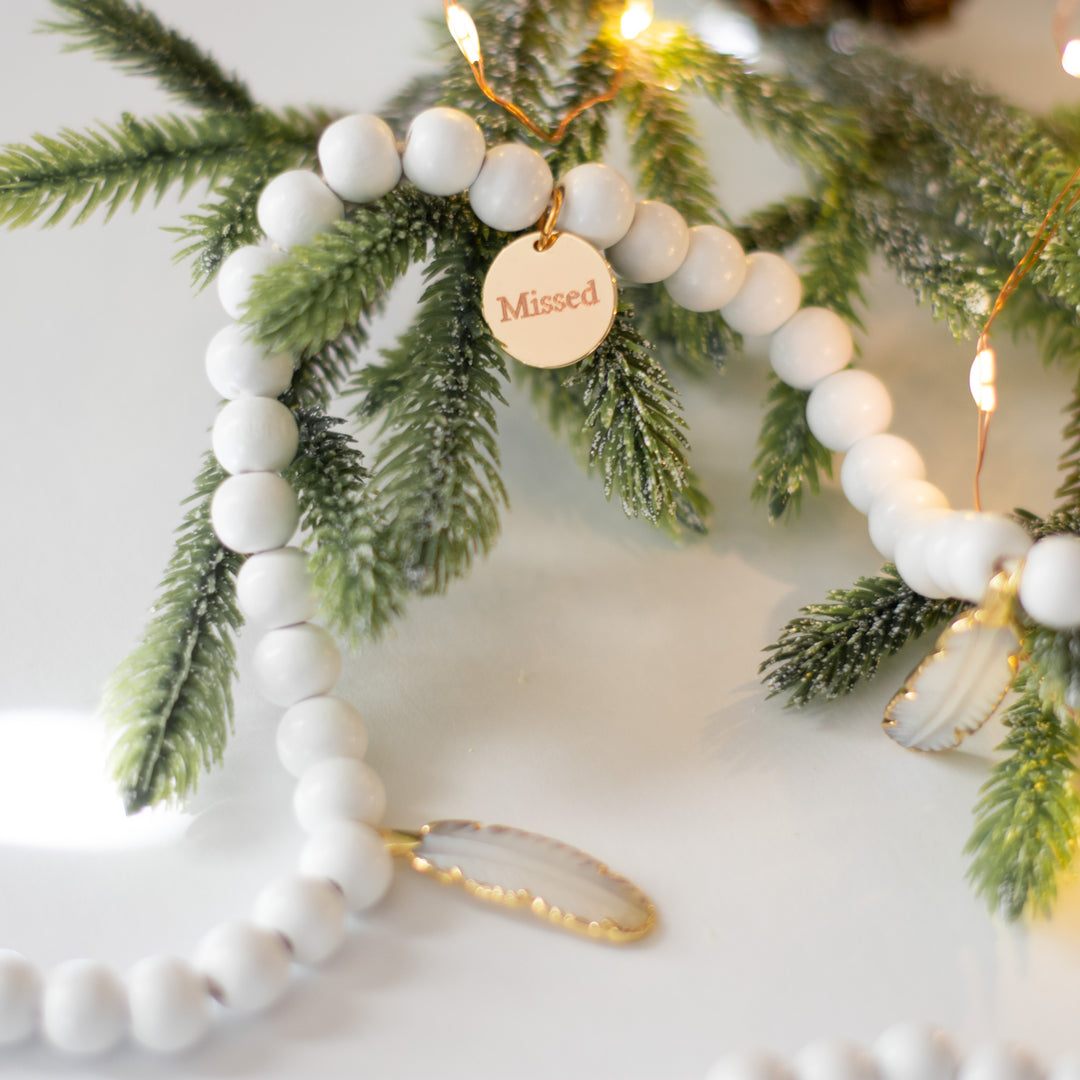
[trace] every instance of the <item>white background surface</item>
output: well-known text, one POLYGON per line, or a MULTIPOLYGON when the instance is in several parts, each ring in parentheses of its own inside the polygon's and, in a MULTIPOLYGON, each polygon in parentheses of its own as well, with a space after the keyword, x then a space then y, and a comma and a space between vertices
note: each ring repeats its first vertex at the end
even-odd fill
MULTIPOLYGON (((263 1018, 224 1024, 204 1047, 181 1061, 156 1062, 128 1048, 96 1063, 66 1063, 36 1045, 3 1058, 4 1075, 341 1077, 695 1078, 723 1051, 759 1044, 787 1053, 825 1033, 868 1041, 896 1019, 929 1019, 948 1027, 965 1050, 994 1037, 1024 1040, 1050 1058, 1076 1043, 1075 1003, 1080 992, 1080 888, 1066 888, 1053 922, 1016 931, 991 919, 963 882, 970 813, 1001 730, 993 725, 959 752, 937 758, 903 753, 879 732, 880 712, 915 657, 907 656, 846 703, 797 716, 766 700, 754 676, 761 650, 799 606, 877 566, 862 520, 833 485, 790 527, 771 528, 748 500, 765 365, 759 352, 687 397, 697 468, 717 509, 710 538, 682 548, 621 517, 514 393, 500 420, 511 509, 499 550, 445 598, 415 605, 394 636, 348 661, 345 688, 370 720, 373 764, 387 781, 395 825, 461 815, 541 830, 596 852, 655 896, 664 924, 652 940, 622 951, 588 944, 479 907, 403 872, 389 900, 355 929, 345 952, 263 1018)), ((79 812, 63 768, 93 768, 61 734, 46 752, 19 758, 19 709, 93 710, 100 685, 142 627, 216 404, 201 372, 204 343, 224 320, 211 293, 191 299, 186 268, 171 265, 177 208, 170 203, 109 224, 2 234, 0 266, 3 371, 0 689, 0 757, 33 777, 37 795, 77 828, 79 812)), ((271 741, 276 717, 243 683, 227 766, 204 781, 184 838, 137 850, 45 850, 10 840, 0 846, 0 922, 4 942, 46 965, 89 954, 123 967, 149 951, 189 952, 212 922, 246 911, 257 888, 292 864, 300 841, 271 741)), ((157 0, 154 7, 248 79, 255 94, 272 105, 310 101, 370 111, 423 62, 435 0, 348 4, 331 0, 157 0)), ((881 271, 872 281, 864 363, 895 389, 898 433, 914 439, 955 505, 966 505, 974 420, 965 388, 970 349, 956 345, 881 271)), ((0 2, 0 141, 168 107, 156 90, 30 32, 48 4, 0 2)), ((968 0, 950 27, 924 36, 911 48, 933 62, 958 61, 1030 107, 1076 100, 1077 86, 1054 69, 1049 3, 968 0)), ((1066 377, 1042 372, 1030 346, 1004 347, 1003 397, 984 488, 989 506, 1049 508, 1066 377)), ((798 185, 798 175, 723 116, 700 114, 726 205, 737 214, 798 185)), ((395 312, 400 323, 416 294, 407 289, 395 312)))

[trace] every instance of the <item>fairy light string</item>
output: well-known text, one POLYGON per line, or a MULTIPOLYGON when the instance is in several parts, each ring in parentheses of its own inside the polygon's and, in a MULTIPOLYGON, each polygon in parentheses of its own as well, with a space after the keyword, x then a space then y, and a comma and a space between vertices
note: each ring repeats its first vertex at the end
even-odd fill
POLYGON ((614 98, 619 91, 628 61, 628 50, 625 46, 635 39, 651 24, 653 16, 653 0, 629 0, 620 20, 619 32, 624 44, 619 61, 607 90, 586 100, 568 110, 554 131, 548 131, 533 121, 521 107, 496 92, 487 80, 478 30, 469 12, 455 0, 443 0, 447 24, 451 35, 469 65, 477 85, 487 98, 507 111, 537 137, 554 145, 563 139, 571 123, 585 111, 614 98))

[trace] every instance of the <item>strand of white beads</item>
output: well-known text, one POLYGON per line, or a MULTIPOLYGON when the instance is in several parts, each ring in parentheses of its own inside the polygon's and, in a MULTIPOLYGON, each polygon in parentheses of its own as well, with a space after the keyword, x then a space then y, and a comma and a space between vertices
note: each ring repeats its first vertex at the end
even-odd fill
POLYGON ((1065 1054, 1048 1072, 1027 1049, 1005 1044, 985 1046, 962 1059, 945 1033, 933 1027, 911 1024, 898 1024, 885 1031, 870 1048, 840 1040, 821 1040, 804 1047, 790 1063, 775 1055, 759 1052, 736 1053, 723 1058, 709 1070, 705 1080, 1080 1080, 1080 1054, 1065 1054))
MULTIPOLYGON (((713 224, 690 227, 675 209, 657 200, 635 201, 631 187, 618 172, 602 164, 588 163, 570 170, 560 181, 565 194, 556 228, 580 236, 602 250, 619 277, 634 283, 662 282, 674 300, 690 311, 718 311, 733 329, 747 336, 771 335, 769 354, 774 371, 788 385, 809 392, 806 416, 811 431, 829 450, 845 454, 840 483, 851 504, 868 516, 871 541, 911 588, 922 595, 980 601, 993 574, 1007 561, 1025 558, 1019 585, 1021 603, 1033 620, 1054 629, 1080 626, 1080 538, 1061 534, 1033 543, 1023 528, 1002 514, 950 509, 944 492, 927 481, 924 460, 911 443, 887 431, 894 411, 888 390, 877 376, 849 367, 854 349, 850 330, 838 314, 819 307, 801 307, 802 287, 797 271, 781 256, 765 252, 745 254, 734 236, 713 224)), ((555 181, 541 154, 512 142, 487 149, 476 121, 458 110, 437 107, 415 117, 400 153, 389 127, 375 116, 350 115, 327 127, 318 147, 324 182, 311 171, 290 171, 269 182, 259 202, 259 222, 279 249, 306 242, 344 216, 344 202, 366 203, 387 194, 404 176, 423 192, 446 196, 466 191, 477 218, 496 229, 513 232, 534 226, 550 202, 555 181)), ((223 266, 218 285, 228 311, 240 314, 253 276, 285 257, 273 247, 249 247, 234 253, 223 266)))
POLYGON ((293 965, 314 965, 330 956, 343 942, 347 912, 362 912, 382 898, 392 879, 392 859, 376 826, 383 814, 386 796, 380 779, 363 760, 368 736, 359 712, 332 692, 341 672, 341 655, 328 632, 310 621, 317 610, 304 551, 287 545, 300 521, 296 496, 280 472, 294 459, 299 434, 291 411, 276 398, 290 386, 293 365, 290 356, 270 355, 249 343, 235 322, 215 335, 205 356, 210 381, 227 401, 213 427, 213 450, 228 477, 215 492, 211 509, 212 525, 224 546, 248 556, 237 578, 237 600, 247 619, 265 630, 253 656, 256 675, 265 697, 287 709, 278 727, 277 746, 283 766, 299 780, 294 797, 295 815, 309 836, 300 854, 298 871, 275 880, 258 895, 251 918, 219 924, 204 936, 191 960, 157 954, 138 962, 124 978, 102 963, 84 958, 63 963, 46 975, 16 952, 0 952, 0 1046, 18 1044, 39 1033, 58 1050, 81 1055, 104 1053, 129 1035, 136 1044, 157 1052, 176 1052, 193 1046, 208 1033, 214 999, 238 1013, 264 1010, 285 992, 293 965))

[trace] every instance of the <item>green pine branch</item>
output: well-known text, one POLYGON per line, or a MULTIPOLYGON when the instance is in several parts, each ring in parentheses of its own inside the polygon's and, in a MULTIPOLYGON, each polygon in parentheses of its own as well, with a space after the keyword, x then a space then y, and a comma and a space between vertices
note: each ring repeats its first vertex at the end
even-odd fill
POLYGON ((747 252, 757 250, 778 252, 795 245, 817 224, 823 209, 822 205, 818 199, 805 196, 793 196, 768 205, 749 215, 746 220, 731 230, 747 252))
POLYGON ((297 492, 301 507, 301 525, 309 537, 311 549, 310 566, 322 613, 331 629, 353 642, 380 634, 401 612, 408 589, 402 573, 381 548, 384 535, 372 517, 368 491, 369 474, 351 437, 334 429, 343 422, 315 408, 300 408, 296 413, 301 435, 300 449, 286 476, 297 492))
POLYGON ((211 496, 225 476, 214 459, 207 453, 160 590, 153 617, 136 649, 119 665, 106 686, 101 708, 116 739, 110 754, 110 769, 129 813, 160 802, 182 803, 195 789, 201 771, 221 762, 232 719, 232 686, 236 665, 234 638, 243 621, 235 602, 235 576, 242 558, 224 549, 215 537, 208 518, 211 496))
POLYGON ((1080 509, 1080 379, 1078 379, 1071 398, 1066 409, 1067 422, 1063 434, 1065 446, 1059 461, 1059 467, 1064 475, 1055 494, 1062 507, 1076 510, 1080 509))
POLYGON ((233 75, 226 74, 214 59, 177 31, 165 26, 155 14, 138 3, 128 3, 123 0, 51 0, 63 18, 42 23, 42 29, 72 38, 65 51, 86 50, 127 72, 154 78, 166 93, 189 105, 201 109, 249 114, 256 107, 246 86, 233 75))
POLYGON ((965 850, 973 856, 968 875, 977 892, 990 906, 1012 921, 1024 915, 1049 914, 1057 894, 1060 877, 1073 866, 1080 827, 1080 798, 1075 787, 1076 757, 1080 750, 1080 733, 1073 717, 1046 701, 1040 691, 1040 670, 1035 662, 1019 676, 1014 688, 1018 697, 1002 718, 1009 734, 999 748, 1008 755, 994 767, 976 809, 976 825, 965 850))
POLYGON ((447 199, 426 196, 410 187, 401 187, 375 204, 354 210, 352 218, 317 236, 309 247, 294 249, 290 260, 261 276, 254 285, 248 307, 248 319, 255 327, 258 338, 268 347, 280 351, 314 354, 340 338, 345 330, 378 310, 390 287, 416 262, 423 258, 436 240, 449 246, 456 243, 458 222, 472 219, 461 198, 447 199))
POLYGON ((421 592, 439 592, 468 572, 476 555, 489 552, 500 530, 499 508, 507 502, 500 475, 495 405, 504 401, 500 384, 506 377, 504 361, 481 316, 479 291, 493 252, 483 244, 487 231, 478 229, 471 242, 446 245, 425 269, 428 283, 415 323, 386 354, 385 367, 393 371, 393 393, 387 393, 380 365, 365 368, 357 376, 353 388, 363 395, 382 392, 380 414, 361 401, 356 414, 369 422, 378 418, 385 434, 377 454, 371 485, 377 496, 372 518, 382 525, 374 546, 407 574, 411 585, 421 592))
POLYGON ((799 707, 815 700, 832 700, 851 692, 858 684, 873 677, 886 657, 894 655, 910 641, 956 615, 964 605, 961 601, 928 599, 912 591, 897 575, 890 564, 877 576, 859 578, 850 589, 829 591, 825 602, 808 605, 785 626, 778 641, 766 648, 767 657, 758 669, 771 696, 788 694, 787 705, 799 707))

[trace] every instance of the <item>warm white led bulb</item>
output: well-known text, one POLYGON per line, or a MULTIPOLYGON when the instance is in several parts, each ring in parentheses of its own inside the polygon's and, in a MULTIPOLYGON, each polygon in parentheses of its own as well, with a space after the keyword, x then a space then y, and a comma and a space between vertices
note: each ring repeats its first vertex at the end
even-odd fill
POLYGON ((988 413, 995 411, 997 403, 996 382, 996 354, 992 348, 988 347, 979 351, 971 365, 969 380, 969 388, 976 405, 981 412, 988 413))
POLYGON ((651 24, 653 17, 653 5, 652 0, 628 0, 627 7, 622 16, 620 24, 620 33, 625 40, 632 40, 639 36, 651 24))
POLYGON ((1080 39, 1074 38, 1066 43, 1062 51, 1061 62, 1064 71, 1071 76, 1080 78, 1080 39))
POLYGON ((468 12, 454 1, 446 6, 446 18, 451 35, 468 62, 472 64, 476 63, 480 58, 481 53, 478 33, 474 21, 468 12))

